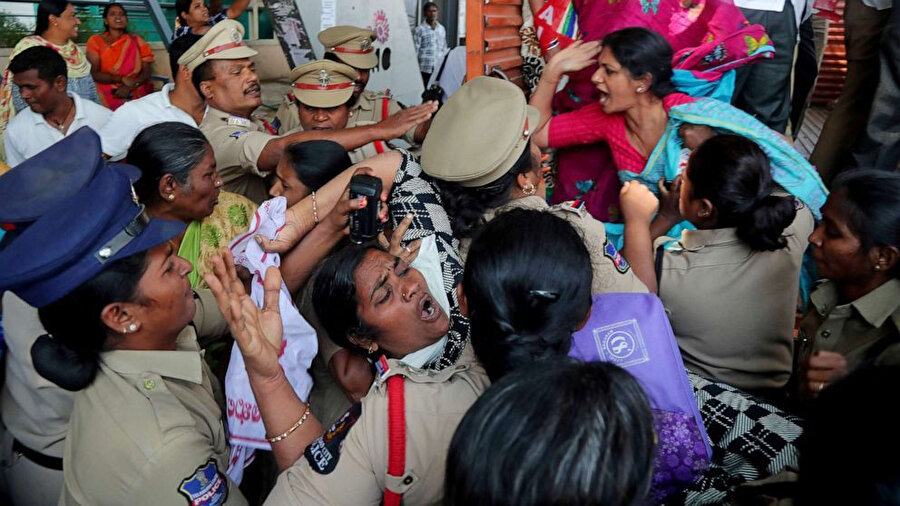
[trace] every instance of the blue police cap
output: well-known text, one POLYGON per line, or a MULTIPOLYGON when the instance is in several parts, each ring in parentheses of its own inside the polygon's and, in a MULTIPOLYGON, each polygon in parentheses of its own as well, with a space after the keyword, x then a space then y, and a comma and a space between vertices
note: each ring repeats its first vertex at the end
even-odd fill
POLYGON ((57 300, 98 274, 115 261, 146 250, 165 242, 183 232, 186 224, 169 220, 149 218, 144 209, 138 202, 131 185, 132 168, 112 165, 103 170, 84 188, 55 206, 39 218, 5 249, 0 252, 0 265, 4 266, 0 275, 0 291, 10 289, 32 306, 41 307, 57 300))
MULTIPOLYGON (((0 223, 23 225, 34 221, 63 200, 84 187, 106 166, 102 156, 100 137, 88 127, 83 127, 18 165, 0 177, 0 223)), ((129 166, 134 180, 140 178, 140 171, 136 168, 129 166)))

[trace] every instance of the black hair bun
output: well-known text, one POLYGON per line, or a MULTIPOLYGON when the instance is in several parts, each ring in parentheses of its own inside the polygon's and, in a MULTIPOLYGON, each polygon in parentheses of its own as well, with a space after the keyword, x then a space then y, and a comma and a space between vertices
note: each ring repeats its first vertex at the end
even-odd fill
POLYGON ((31 356, 35 369, 41 376, 68 391, 79 391, 90 385, 96 375, 98 368, 97 359, 91 359, 79 354, 48 334, 44 334, 37 338, 31 349, 31 356))

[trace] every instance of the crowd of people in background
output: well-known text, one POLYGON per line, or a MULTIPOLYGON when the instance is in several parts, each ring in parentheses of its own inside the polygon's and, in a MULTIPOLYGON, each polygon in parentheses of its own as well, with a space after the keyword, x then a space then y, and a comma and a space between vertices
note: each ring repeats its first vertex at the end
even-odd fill
POLYGON ((899 17, 890 0, 847 0, 848 82, 809 160, 793 146, 812 88, 795 69, 794 48, 810 42, 812 3, 782 0, 637 1, 531 0, 523 5, 526 71, 520 86, 500 76, 465 77, 465 48, 450 48, 435 2, 426 2, 412 41, 425 91, 422 104, 407 106, 368 82, 378 63, 374 30, 341 24, 318 32, 322 58, 297 66, 271 120, 257 114, 263 100, 255 50, 244 41, 243 0, 213 15, 202 0, 177 0, 177 25, 168 55, 172 79, 157 90, 151 78, 155 55, 145 40, 129 32, 126 6, 112 1, 103 8, 104 32, 76 46, 80 21, 66 0, 41 0, 35 32, 14 47, 0 87, 0 131, 6 168, 0 175, 0 287, 4 344, 0 402, 0 503, 16 505, 471 504, 900 504, 900 475, 888 401, 900 386, 900 126, 897 114, 899 17))

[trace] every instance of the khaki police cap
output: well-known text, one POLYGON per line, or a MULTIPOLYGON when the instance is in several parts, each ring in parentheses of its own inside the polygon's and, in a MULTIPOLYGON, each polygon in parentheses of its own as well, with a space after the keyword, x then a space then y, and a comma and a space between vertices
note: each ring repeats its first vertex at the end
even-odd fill
POLYGON ((227 19, 214 25, 192 46, 179 58, 178 64, 186 66, 192 71, 208 60, 221 59, 236 59, 249 58, 258 54, 256 50, 249 48, 243 40, 244 29, 241 24, 233 20, 227 19))
POLYGON ((340 61, 357 69, 370 69, 378 66, 378 59, 375 53, 373 45, 377 34, 372 30, 346 25, 329 28, 320 32, 317 37, 324 47, 324 51, 334 53, 340 61))
POLYGON ((359 77, 358 72, 350 66, 326 60, 317 60, 295 68, 290 75, 292 82, 292 91, 297 100, 308 106, 327 108, 339 106, 347 102, 353 94, 355 82, 359 77))
POLYGON ((423 143, 421 160, 424 172, 435 178, 459 184, 466 187, 480 187, 495 181, 508 172, 525 149, 529 149, 529 140, 533 130, 539 126, 541 112, 527 104, 523 91, 515 85, 502 79, 480 76, 468 82, 452 95, 435 116, 423 143))

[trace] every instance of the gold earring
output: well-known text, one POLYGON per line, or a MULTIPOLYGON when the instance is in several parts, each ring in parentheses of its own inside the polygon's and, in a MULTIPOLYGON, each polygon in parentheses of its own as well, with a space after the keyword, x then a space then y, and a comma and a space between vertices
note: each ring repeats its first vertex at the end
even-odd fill
POLYGON ((172 201, 174 201, 175 197, 175 195, 173 194, 168 194, 167 196, 167 200, 172 201))
POLYGON ((521 188, 522 191, 524 195, 529 196, 534 195, 536 191, 536 186, 532 183, 529 182, 527 187, 525 187, 521 188))
POLYGON ((636 89, 637 93, 642 93, 644 92, 644 88, 643 87, 639 87, 636 89))
POLYGON ((700 217, 705 218, 709 216, 709 212, 707 211, 700 211, 698 214, 700 217))
POLYGON ((874 270, 876 271, 880 271, 881 269, 881 265, 879 264, 875 264, 874 266, 874 270))

